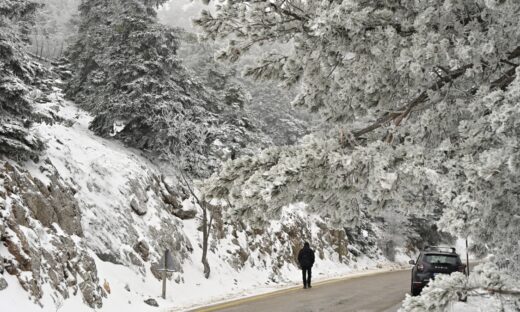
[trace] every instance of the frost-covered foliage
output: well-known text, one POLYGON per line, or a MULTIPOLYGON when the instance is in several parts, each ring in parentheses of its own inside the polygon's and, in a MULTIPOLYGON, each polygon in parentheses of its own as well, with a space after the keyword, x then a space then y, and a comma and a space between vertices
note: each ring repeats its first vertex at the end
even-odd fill
MULTIPOLYGON (((257 131, 269 137, 274 145, 291 145, 295 143, 308 132, 311 122, 309 122, 310 116, 304 112, 299 111, 290 107, 290 103, 296 93, 292 90, 278 86, 276 82, 269 82, 265 81, 260 83, 249 78, 241 76, 241 70, 249 63, 255 61, 245 57, 239 64, 228 64, 214 60, 214 54, 218 49, 218 43, 201 42, 196 34, 184 33, 180 40, 181 44, 178 53, 185 66, 191 69, 208 90, 212 91, 216 98, 220 98, 219 102, 223 103, 224 107, 230 108, 232 115, 219 114, 228 122, 236 122, 242 119, 253 126, 257 131)), ((257 53, 261 53, 260 49, 257 53)))
MULTIPOLYGON (((445 173, 432 171, 430 179, 439 191, 440 199, 447 207, 439 223, 441 227, 462 236, 473 236, 479 245, 490 246, 494 253, 506 256, 496 259, 503 264, 510 264, 512 269, 519 270, 520 248, 520 196, 518 192, 520 188, 519 170, 520 166, 520 79, 516 78, 507 91, 498 91, 487 93, 480 98, 470 101, 458 103, 467 107, 466 116, 458 125, 458 140, 445 144, 445 151, 449 156, 444 161, 444 167, 450 169, 445 173)), ((517 68, 516 77, 520 72, 517 68)))
POLYGON ((31 85, 41 71, 40 67, 29 59, 25 51, 27 40, 27 33, 37 6, 35 2, 22 0, 1 0, 0 5, 0 155, 5 155, 17 159, 36 158, 42 146, 41 142, 28 130, 31 123, 32 101, 30 93, 33 89, 31 85))
POLYGON ((329 137, 316 136, 312 141, 293 148, 268 150, 258 156, 241 159, 225 165, 220 175, 212 178, 209 192, 217 197, 229 197, 237 212, 270 216, 282 203, 297 199, 308 201, 310 208, 341 223, 356 220, 359 209, 373 212, 398 208, 407 212, 443 214, 438 227, 462 237, 471 236, 480 251, 500 254, 516 273, 520 272, 518 257, 520 218, 518 173, 520 88, 516 60, 520 55, 520 40, 518 36, 520 3, 516 1, 362 1, 281 1, 220 1, 215 17, 206 11, 197 21, 209 38, 229 38, 229 47, 219 56, 234 62, 253 46, 274 41, 291 44, 293 49, 285 49, 283 55, 268 55, 259 59, 259 64, 245 73, 257 78, 280 79, 290 84, 301 83, 301 91, 295 102, 321 112, 331 121, 329 137))
POLYGON ((193 121, 203 108, 203 98, 189 95, 199 91, 185 74, 175 55, 177 44, 174 30, 160 25, 156 21, 155 9, 146 1, 129 1, 84 1, 80 7, 80 25, 77 39, 68 51, 68 56, 72 63, 74 77, 69 83, 68 94, 84 107, 95 113, 96 117, 91 126, 98 134, 116 136, 134 146, 145 149, 158 149, 177 137, 173 132, 180 131, 179 127, 169 129, 165 126, 174 117, 189 114, 193 121))
POLYGON ((412 213, 403 212, 399 207, 389 208, 377 213, 377 217, 373 221, 379 228, 377 244, 387 258, 392 261, 396 261, 397 252, 400 250, 409 255, 413 255, 427 246, 435 246, 443 244, 448 244, 452 245, 456 241, 453 237, 444 231, 440 231, 435 223, 439 217, 439 213, 430 213, 426 214, 418 212, 412 213))
POLYGON ((303 144, 292 147, 279 147, 268 149, 255 156, 241 158, 225 164, 221 172, 210 179, 207 190, 209 195, 219 198, 228 198, 234 209, 233 214, 241 215, 246 214, 253 215, 261 220, 272 218, 283 206, 295 201, 305 201, 312 211, 318 212, 335 224, 356 223, 362 212, 368 210, 373 212, 386 207, 399 206, 403 209, 431 211, 440 206, 436 201, 432 199, 434 190, 417 186, 428 183, 426 179, 418 180, 423 174, 420 167, 415 166, 415 162, 423 162, 425 154, 425 150, 410 144, 394 146, 379 141, 353 150, 344 148, 335 140, 324 140, 310 136, 303 144))
POLYGON ((35 55, 51 59, 58 58, 62 56, 69 43, 71 36, 77 31, 77 27, 75 19, 80 1, 81 0, 34 0, 42 6, 36 13, 34 26, 32 27, 30 35, 31 41, 31 50, 35 55))
POLYGON ((260 125, 249 112, 247 108, 251 105, 252 98, 245 86, 235 79, 236 73, 235 69, 215 61, 213 55, 214 51, 210 44, 200 42, 196 34, 185 32, 180 33, 180 46, 178 51, 178 55, 182 60, 183 65, 187 67, 196 82, 204 86, 210 97, 218 108, 218 117, 221 123, 229 125, 238 129, 243 128, 243 133, 230 133, 232 139, 221 139, 228 153, 232 153, 236 156, 252 153, 251 149, 268 146, 272 144, 271 139, 263 133, 259 127, 260 125))
POLYGON ((456 303, 457 307, 453 311, 469 311, 474 309, 466 309, 465 305, 470 305, 474 301, 476 297, 482 297, 492 304, 492 306, 479 306, 479 310, 486 311, 504 311, 511 312, 520 310, 520 290, 516 281, 491 264, 477 266, 469 277, 461 273, 457 272, 450 275, 440 275, 434 280, 429 283, 427 287, 423 289, 421 296, 415 297, 407 296, 402 307, 399 312, 408 312, 447 311, 449 307, 456 303), (467 299, 467 304, 456 302, 467 299))
POLYGON ((509 65, 502 62, 518 45, 516 32, 518 3, 512 0, 496 2, 455 0, 445 1, 370 1, 360 0, 310 1, 292 0, 258 1, 234 0, 230 1, 218 1, 216 16, 206 10, 195 23, 201 26, 209 38, 229 38, 229 46, 219 54, 220 58, 235 61, 254 46, 273 42, 292 43, 293 48, 278 54, 271 53, 260 58, 257 66, 250 68, 246 73, 257 78, 280 79, 291 85, 301 81, 302 90, 296 102, 313 110, 321 110, 328 118, 338 121, 351 121, 368 114, 395 111, 419 93, 428 89, 436 89, 464 73, 463 79, 456 80, 454 87, 464 90, 475 85, 486 83, 490 77, 497 76, 501 68, 508 69, 509 65))

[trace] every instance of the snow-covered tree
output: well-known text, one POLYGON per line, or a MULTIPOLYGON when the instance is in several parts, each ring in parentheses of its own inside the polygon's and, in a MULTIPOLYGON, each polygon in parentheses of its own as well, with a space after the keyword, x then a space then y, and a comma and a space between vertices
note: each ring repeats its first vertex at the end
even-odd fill
MULTIPOLYGON (((101 1, 91 0, 82 2, 80 6, 80 22, 78 35, 74 43, 67 52, 74 74, 68 85, 68 95, 81 105, 96 115, 90 127, 98 134, 117 138, 134 147, 154 152, 163 151, 165 147, 172 146, 188 150, 201 139, 195 136, 200 126, 209 128, 216 119, 212 112, 215 108, 207 98, 207 94, 202 86, 194 82, 192 78, 185 70, 175 54, 178 47, 176 31, 157 22, 155 7, 166 1, 133 0, 129 1, 101 1)), ((179 154, 178 149, 169 152, 179 154)), ((209 168, 213 165, 205 161, 209 168)))
POLYGON ((519 86, 517 69, 520 53, 519 20, 520 3, 512 0, 494 1, 447 0, 443 1, 394 1, 336 0, 328 1, 274 0, 264 1, 218 1, 215 16, 206 11, 196 22, 204 31, 207 38, 228 38, 229 46, 217 56, 222 60, 236 61, 254 46, 276 42, 289 45, 283 52, 264 55, 245 74, 260 79, 276 79, 301 88, 294 103, 322 113, 331 129, 327 137, 317 136, 298 147, 268 150, 257 156, 237 160, 226 165, 220 174, 213 177, 209 192, 216 197, 228 197, 238 213, 254 215, 261 219, 293 200, 305 200, 317 211, 339 223, 356 220, 360 209, 375 212, 388 208, 399 208, 406 211, 442 213, 439 228, 461 236, 472 236, 477 244, 502 255, 518 271, 518 243, 520 236, 519 182, 517 171, 519 155, 518 134, 519 86))
POLYGON ((69 43, 70 36, 74 35, 76 30, 75 18, 80 0, 35 0, 41 7, 36 13, 34 26, 32 27, 30 37, 32 46, 31 51, 38 56, 53 59, 61 57, 69 43))
MULTIPOLYGON (((270 138, 272 142, 253 142, 255 138, 251 138, 249 142, 260 146, 269 144, 280 145, 291 145, 298 141, 307 131, 310 125, 308 114, 300 110, 291 109, 290 103, 295 94, 294 90, 289 90, 279 87, 276 82, 265 81, 260 83, 249 78, 241 76, 241 70, 255 60, 248 58, 244 58, 237 64, 226 64, 215 60, 214 53, 218 50, 219 43, 201 42, 196 34, 184 33, 180 40, 179 56, 185 66, 194 71, 196 76, 201 80, 207 89, 212 90, 215 97, 220 99, 219 102, 223 103, 223 111, 218 118, 224 119, 227 123, 249 123, 251 130, 270 138)), ((238 151, 243 150, 244 146, 233 146, 233 149, 238 151)), ((254 53, 261 53, 260 49, 254 53)))
MULTIPOLYGON (((183 79, 187 77, 181 75, 173 76, 181 69, 178 60, 174 57, 177 46, 174 30, 162 26, 156 23, 155 10, 148 1, 84 1, 80 7, 80 22, 78 36, 68 53, 75 74, 68 87, 68 95, 97 115, 91 127, 103 135, 123 135, 127 132, 142 131, 145 137, 128 137, 128 140, 138 140, 134 144, 144 148, 151 148, 160 139, 167 139, 167 136, 147 135, 154 127, 160 127, 165 113, 174 110, 178 113, 185 111, 181 97, 190 97, 182 91, 184 85, 189 86, 189 80, 181 85, 171 77, 183 79)), ((186 105, 193 104, 185 99, 186 105)))
POLYGON ((281 79, 290 85, 301 81, 302 89, 296 102, 314 110, 321 110, 326 117, 336 121, 354 121, 363 117, 386 113, 390 119, 397 119, 409 108, 415 108, 436 94, 442 93, 442 87, 453 82, 453 86, 465 90, 476 85, 487 84, 491 78, 500 76, 512 66, 506 63, 517 46, 517 39, 514 30, 517 25, 517 1, 501 1, 499 5, 490 5, 491 1, 373 1, 357 0, 309 1, 293 0, 257 1, 235 0, 231 1, 218 1, 216 17, 206 10, 196 22, 205 32, 208 38, 229 38, 229 46, 219 54, 219 58, 235 61, 255 45, 277 42, 291 43, 293 47, 282 54, 271 53, 260 58, 257 66, 251 68, 245 73, 258 78, 270 78, 281 79))
POLYGON ((159 23, 156 14, 156 6, 165 2, 137 0, 127 1, 102 1, 88 0, 80 4, 79 31, 74 43, 67 52, 74 75, 68 84, 67 94, 83 107, 92 112, 95 116, 90 128, 98 134, 119 139, 131 146, 163 156, 166 147, 170 147, 169 153, 190 158, 195 163, 203 163, 206 169, 198 174, 206 175, 219 165, 223 145, 246 146, 250 141, 257 142, 256 138, 250 139, 251 130, 246 119, 231 105, 226 105, 221 97, 217 96, 208 89, 204 80, 199 79, 185 68, 178 56, 180 30, 171 28, 159 23))
POLYGON ((32 99, 31 94, 32 86, 42 69, 27 56, 26 50, 28 39, 27 35, 34 18, 34 13, 38 6, 35 2, 22 0, 3 0, 0 4, 0 155, 6 155, 12 158, 22 160, 30 158, 37 158, 38 152, 42 147, 41 141, 31 133, 30 128, 32 117, 32 99))

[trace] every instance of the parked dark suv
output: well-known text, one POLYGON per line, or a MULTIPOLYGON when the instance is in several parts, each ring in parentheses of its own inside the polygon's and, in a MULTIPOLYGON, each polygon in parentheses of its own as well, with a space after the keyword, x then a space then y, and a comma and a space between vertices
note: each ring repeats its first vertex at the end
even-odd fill
POLYGON ((428 283, 430 279, 434 279, 437 274, 450 274, 456 271, 466 273, 466 265, 463 264, 459 256, 456 252, 455 248, 451 247, 431 246, 433 247, 426 247, 425 250, 421 251, 416 261, 410 259, 409 263, 413 265, 411 277, 411 295, 415 296, 419 295, 421 291, 428 283))

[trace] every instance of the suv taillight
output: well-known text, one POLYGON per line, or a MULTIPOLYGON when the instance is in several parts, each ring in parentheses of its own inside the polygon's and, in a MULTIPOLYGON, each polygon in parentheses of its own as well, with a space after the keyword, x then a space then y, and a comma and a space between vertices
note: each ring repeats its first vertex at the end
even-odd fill
POLYGON ((421 263, 420 262, 417 266, 417 270, 420 272, 422 272, 424 269, 424 265, 421 263))
POLYGON ((465 273, 466 269, 466 265, 462 264, 463 265, 459 265, 457 269, 459 272, 465 273))

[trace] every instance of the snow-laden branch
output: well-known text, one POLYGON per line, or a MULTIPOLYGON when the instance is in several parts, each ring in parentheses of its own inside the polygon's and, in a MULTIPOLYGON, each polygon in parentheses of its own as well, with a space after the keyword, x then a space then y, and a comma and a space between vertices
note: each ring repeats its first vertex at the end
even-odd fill
MULTIPOLYGON (((398 112, 387 113, 372 124, 362 129, 358 130, 352 132, 356 138, 375 130, 383 126, 389 122, 397 119, 399 122, 409 114, 414 108, 428 100, 428 91, 435 91, 439 90, 446 85, 452 82, 463 75, 466 71, 474 66, 472 63, 452 71, 447 71, 445 76, 443 76, 434 83, 426 90, 422 92, 415 98, 406 105, 395 110, 398 112)), ((520 65, 514 64, 510 64, 512 67, 503 74, 497 79, 493 81, 489 84, 491 90, 498 89, 503 89, 509 85, 515 78, 515 70, 520 65)), ((516 48, 516 49, 509 53, 507 61, 510 61, 520 56, 520 46, 516 48)), ((477 90, 476 86, 467 92, 471 94, 475 94, 477 90)))

